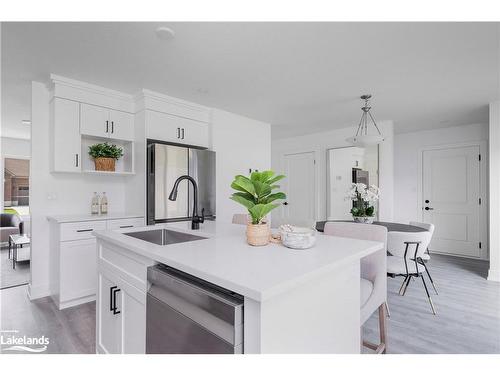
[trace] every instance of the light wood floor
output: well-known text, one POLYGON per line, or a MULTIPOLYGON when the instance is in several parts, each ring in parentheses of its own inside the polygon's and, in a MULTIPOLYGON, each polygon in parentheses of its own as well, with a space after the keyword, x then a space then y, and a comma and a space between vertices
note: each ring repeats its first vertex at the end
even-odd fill
MULTIPOLYGON (((421 280, 415 279, 410 283, 405 296, 399 296, 398 291, 403 278, 388 279, 388 299, 391 316, 388 322, 388 353, 500 353, 500 283, 486 281, 488 262, 446 256, 432 255, 432 259, 427 263, 440 295, 435 295, 429 282, 426 281, 437 312, 436 317, 432 313, 421 280)), ((378 322, 375 313, 365 325, 363 331, 364 337, 373 342, 377 342, 378 322)))
MULTIPOLYGON (((0 290, 0 330, 19 330, 18 336, 38 337, 45 335, 50 341, 46 353, 95 353, 95 302, 85 304, 59 311, 56 306, 49 297, 43 298, 30 302, 27 296, 27 285, 0 290)), ((12 351, 8 354, 16 353, 12 351)))
MULTIPOLYGON (((488 266, 485 262, 433 255, 429 266, 438 288, 439 296, 432 295, 438 315, 433 316, 420 280, 413 280, 404 297, 397 294, 402 278, 388 279, 388 299, 392 316, 388 321, 388 353, 500 353, 500 283, 487 282, 485 278, 488 266)), ((30 303, 26 294, 26 286, 0 290, 1 313, 0 320, 2 330, 18 329, 22 335, 35 336, 44 335, 50 339, 48 353, 95 353, 95 303, 90 303, 59 311, 48 297, 30 303)), ((364 338, 376 343, 378 332, 376 314, 365 325, 363 329, 364 338)))
MULTIPOLYGON (((29 282, 30 274, 30 262, 28 261, 17 262, 15 270, 12 267, 12 260, 8 258, 8 247, 2 247, 0 250, 0 289, 2 289, 14 286, 25 284, 29 282)), ((26 248, 19 251, 26 251, 26 248)))

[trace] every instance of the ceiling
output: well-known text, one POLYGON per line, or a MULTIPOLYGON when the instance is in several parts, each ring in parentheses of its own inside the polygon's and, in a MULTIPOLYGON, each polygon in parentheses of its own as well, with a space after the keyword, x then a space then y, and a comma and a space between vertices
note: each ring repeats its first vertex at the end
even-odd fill
POLYGON ((272 123, 273 139, 316 132, 357 124, 361 115, 359 96, 364 93, 373 93, 372 112, 377 120, 393 120, 398 133, 432 128, 488 122, 488 102, 499 97, 499 55, 498 24, 494 23, 160 23, 2 23, 2 136, 29 138, 29 126, 21 124, 21 120, 30 118, 30 82, 34 80, 47 82, 50 72, 132 94, 145 88, 272 123), (154 29, 162 24, 175 30, 175 37, 168 41, 157 39, 154 29))

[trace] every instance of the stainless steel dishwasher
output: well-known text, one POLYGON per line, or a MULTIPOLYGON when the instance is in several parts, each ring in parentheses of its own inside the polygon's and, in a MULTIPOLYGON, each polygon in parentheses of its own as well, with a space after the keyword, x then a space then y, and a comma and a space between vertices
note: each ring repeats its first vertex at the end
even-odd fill
POLYGON ((148 280, 151 284, 147 297, 146 348, 146 353, 167 354, 234 354, 243 353, 243 297, 237 294, 177 270, 164 265, 156 265, 148 269, 148 280))

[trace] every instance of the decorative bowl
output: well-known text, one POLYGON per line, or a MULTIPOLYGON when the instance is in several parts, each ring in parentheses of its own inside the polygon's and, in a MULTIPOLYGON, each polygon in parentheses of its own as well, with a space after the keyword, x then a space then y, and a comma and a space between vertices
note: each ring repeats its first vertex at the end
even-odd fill
POLYGON ((296 249, 306 249, 310 248, 315 245, 316 239, 316 230, 311 228, 296 227, 290 226, 283 226, 280 228, 281 240, 283 245, 289 248, 296 249))

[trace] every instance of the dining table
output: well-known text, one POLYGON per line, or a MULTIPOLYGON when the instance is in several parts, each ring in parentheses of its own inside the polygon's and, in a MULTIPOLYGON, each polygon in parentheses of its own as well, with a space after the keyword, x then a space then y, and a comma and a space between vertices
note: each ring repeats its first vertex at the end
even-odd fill
MULTIPOLYGON (((424 228, 408 224, 391 222, 374 221, 373 224, 375 225, 379 225, 383 226, 387 228, 388 232, 407 232, 411 233, 424 232, 428 231, 424 228)), ((316 222, 316 230, 320 232, 324 231, 325 224, 328 222, 355 222, 351 220, 328 220, 326 221, 320 221, 316 222)))

